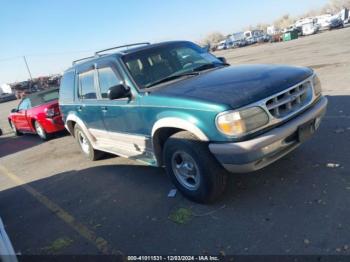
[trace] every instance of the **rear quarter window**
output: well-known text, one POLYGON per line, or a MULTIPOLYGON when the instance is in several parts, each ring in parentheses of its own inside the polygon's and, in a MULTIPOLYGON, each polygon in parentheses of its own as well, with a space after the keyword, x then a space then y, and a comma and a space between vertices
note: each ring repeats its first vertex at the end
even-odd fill
POLYGON ((69 71, 65 73, 64 74, 61 81, 59 99, 59 103, 62 104, 69 103, 73 102, 74 97, 75 77, 75 72, 73 71, 69 71))

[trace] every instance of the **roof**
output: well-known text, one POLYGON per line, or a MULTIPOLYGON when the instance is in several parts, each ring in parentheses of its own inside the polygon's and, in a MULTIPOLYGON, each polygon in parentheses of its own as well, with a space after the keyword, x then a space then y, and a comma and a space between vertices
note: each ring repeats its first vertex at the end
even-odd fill
POLYGON ((163 42, 133 47, 133 46, 128 47, 125 49, 119 51, 115 51, 110 53, 104 54, 97 54, 94 56, 87 57, 86 60, 84 58, 76 61, 79 62, 75 64, 71 67, 66 70, 67 71, 72 70, 70 69, 75 68, 78 66, 85 66, 86 64, 90 64, 99 60, 102 58, 106 58, 114 56, 121 56, 141 51, 146 50, 157 47, 167 45, 179 43, 188 43, 188 41, 165 41, 167 42, 163 42))

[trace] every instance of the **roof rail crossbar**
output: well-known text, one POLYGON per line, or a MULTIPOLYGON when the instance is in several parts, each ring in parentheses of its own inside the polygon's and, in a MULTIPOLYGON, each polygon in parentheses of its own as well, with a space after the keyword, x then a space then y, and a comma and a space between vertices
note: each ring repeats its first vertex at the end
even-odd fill
POLYGON ((134 46, 143 45, 150 45, 150 43, 148 42, 140 42, 142 43, 137 43, 125 45, 114 47, 102 50, 95 52, 95 55, 97 55, 103 52, 104 52, 116 49, 134 46))
POLYGON ((72 64, 73 65, 74 65, 79 62, 90 59, 94 58, 96 56, 91 56, 83 58, 73 61, 72 64))

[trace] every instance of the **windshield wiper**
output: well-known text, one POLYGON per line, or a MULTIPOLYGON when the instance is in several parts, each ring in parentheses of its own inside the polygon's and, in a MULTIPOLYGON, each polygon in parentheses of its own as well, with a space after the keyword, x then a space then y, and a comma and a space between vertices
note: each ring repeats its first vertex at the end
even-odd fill
POLYGON ((159 84, 173 80, 179 78, 186 76, 190 76, 199 75, 199 73, 197 72, 187 72, 185 73, 173 75, 171 75, 169 76, 164 78, 149 84, 144 87, 147 88, 148 88, 159 84))
POLYGON ((208 63, 206 64, 204 64, 193 69, 192 71, 195 72, 201 71, 209 69, 218 67, 222 66, 226 66, 228 64, 221 63, 223 64, 208 63))

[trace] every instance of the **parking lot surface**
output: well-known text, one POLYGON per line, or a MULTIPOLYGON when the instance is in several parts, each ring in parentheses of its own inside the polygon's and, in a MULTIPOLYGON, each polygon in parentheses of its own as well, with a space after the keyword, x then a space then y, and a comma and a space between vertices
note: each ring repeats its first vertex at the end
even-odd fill
POLYGON ((6 118, 11 108, 15 107, 18 101, 14 101, 0 104, 0 126, 5 133, 0 139, 0 213, 16 252, 23 254, 226 254, 350 254, 350 106, 350 27, 315 35, 288 42, 253 46, 214 53, 219 56, 225 56, 231 64, 252 63, 278 63, 313 67, 319 75, 329 100, 329 110, 315 137, 293 152, 265 169, 249 174, 230 176, 228 189, 221 200, 211 205, 201 205, 188 201, 178 193, 175 198, 168 198, 167 194, 173 187, 163 170, 142 165, 137 162, 119 157, 110 156, 96 162, 90 162, 82 156, 73 138, 66 134, 61 134, 47 142, 41 142, 37 136, 29 135, 14 137, 9 128, 6 118))

